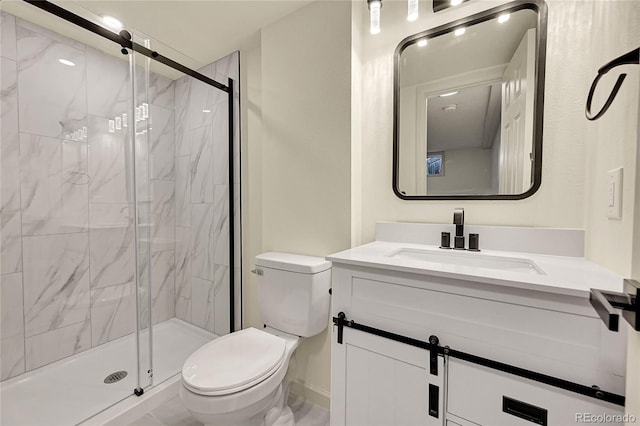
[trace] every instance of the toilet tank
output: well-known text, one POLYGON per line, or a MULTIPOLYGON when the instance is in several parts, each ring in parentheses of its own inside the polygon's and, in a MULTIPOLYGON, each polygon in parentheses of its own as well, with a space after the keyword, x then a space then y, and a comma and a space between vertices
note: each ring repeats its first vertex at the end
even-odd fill
POLYGON ((287 333, 303 337, 311 337, 327 329, 330 305, 331 263, 322 258, 279 252, 270 252, 256 256, 255 260, 260 311, 264 324, 287 333))

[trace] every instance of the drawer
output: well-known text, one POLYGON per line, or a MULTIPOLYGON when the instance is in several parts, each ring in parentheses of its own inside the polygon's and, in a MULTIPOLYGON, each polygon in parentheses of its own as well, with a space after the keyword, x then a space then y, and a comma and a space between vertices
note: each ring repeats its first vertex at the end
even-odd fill
POLYGON ((623 424, 623 408, 612 404, 498 371, 450 358, 448 362, 447 412, 466 420, 483 426, 528 426, 532 424, 549 425, 565 425, 581 423, 602 424, 623 424), (593 422, 594 417, 604 419, 602 423, 593 422), (587 416, 592 420, 586 422, 587 416))

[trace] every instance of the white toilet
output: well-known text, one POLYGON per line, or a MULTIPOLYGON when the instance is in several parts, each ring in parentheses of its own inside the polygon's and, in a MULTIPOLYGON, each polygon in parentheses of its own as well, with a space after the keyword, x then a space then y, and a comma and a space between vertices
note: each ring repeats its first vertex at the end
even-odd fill
POLYGON ((272 252, 255 257, 260 312, 265 325, 263 330, 248 328, 221 337, 208 343, 197 350, 186 360, 182 370, 182 386, 180 390, 180 398, 193 417, 207 425, 294 425, 293 415, 286 403, 287 393, 283 383, 290 359, 302 337, 311 337, 324 331, 328 324, 330 301, 331 263, 321 258, 284 253, 272 252))

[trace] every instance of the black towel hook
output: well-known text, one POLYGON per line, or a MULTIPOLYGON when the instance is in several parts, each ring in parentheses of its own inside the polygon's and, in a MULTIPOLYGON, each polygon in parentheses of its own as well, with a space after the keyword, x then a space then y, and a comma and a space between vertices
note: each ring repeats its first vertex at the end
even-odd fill
POLYGON ((636 48, 625 54, 609 62, 600 68, 597 75, 594 80, 589 91, 586 106, 585 114, 587 119, 591 121, 596 120, 602 116, 609 108, 615 98, 627 75, 626 73, 621 74, 618 78, 610 94, 601 110, 594 115, 591 111, 591 106, 596 87, 602 76, 614 68, 621 65, 640 64, 640 48, 636 48))

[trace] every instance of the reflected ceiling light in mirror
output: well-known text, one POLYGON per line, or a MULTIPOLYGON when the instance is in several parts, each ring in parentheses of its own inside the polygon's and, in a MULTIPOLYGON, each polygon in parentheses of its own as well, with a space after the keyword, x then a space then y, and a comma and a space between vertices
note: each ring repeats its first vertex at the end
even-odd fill
POLYGON ((431 0, 433 1, 433 5, 432 5, 434 13, 435 12, 437 12, 445 10, 449 8, 458 6, 463 3, 470 0, 431 0))
POLYGON ((205 113, 209 113, 212 111, 208 109, 203 109, 202 112, 205 113))
POLYGON ((462 27, 463 28, 459 28, 454 31, 454 35, 456 36, 460 36, 464 34, 466 32, 466 28, 462 27))
POLYGON ((426 38, 425 38, 418 40, 417 45, 418 47, 422 47, 427 46, 428 42, 426 38))
POLYGON ((123 29, 123 25, 121 21, 116 18, 107 15, 103 15, 101 18, 102 22, 108 27, 113 30, 118 31, 122 30, 123 29))
POLYGON ((499 23, 503 23, 508 21, 510 19, 510 15, 509 13, 505 13, 505 14, 500 15, 497 20, 499 23))
POLYGON ((418 17, 418 0, 408 0, 408 10, 407 21, 411 21, 409 22, 415 21, 418 17))
POLYGON ((66 65, 67 66, 75 66, 75 63, 69 60, 61 58, 57 60, 62 64, 66 65))
POLYGON ((380 25, 380 12, 382 4, 382 0, 367 0, 368 7, 370 12, 370 34, 377 34, 381 32, 380 25))
POLYGON ((442 111, 449 112, 457 110, 457 104, 449 104, 451 105, 447 105, 441 109, 444 110, 442 111))
POLYGON ((450 92, 439 95, 439 97, 446 97, 454 95, 459 93, 459 91, 452 91, 454 92, 450 92))

